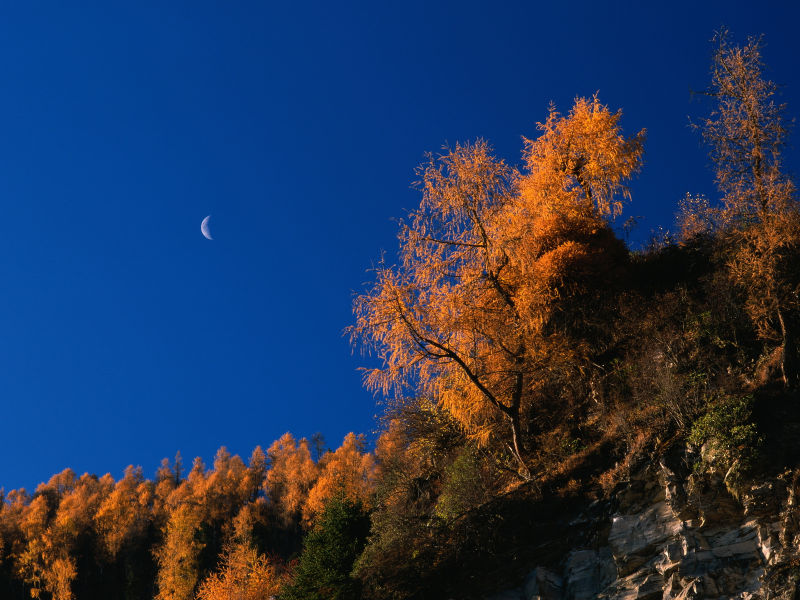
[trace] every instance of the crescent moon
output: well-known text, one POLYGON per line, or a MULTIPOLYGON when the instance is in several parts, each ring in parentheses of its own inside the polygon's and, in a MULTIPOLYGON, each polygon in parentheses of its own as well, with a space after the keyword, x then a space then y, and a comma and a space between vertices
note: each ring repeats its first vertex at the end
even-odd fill
POLYGON ((211 237, 209 225, 210 215, 202 221, 201 226, 201 232, 207 239, 212 240, 213 238, 211 237))

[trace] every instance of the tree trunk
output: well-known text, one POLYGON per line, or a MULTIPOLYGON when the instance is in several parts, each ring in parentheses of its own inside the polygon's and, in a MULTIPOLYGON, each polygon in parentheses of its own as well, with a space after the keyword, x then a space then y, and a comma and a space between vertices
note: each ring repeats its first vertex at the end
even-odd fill
POLYGON ((784 384, 787 389, 798 389, 797 349, 796 336, 794 323, 790 315, 778 307, 777 313, 781 328, 782 340, 782 351, 781 366, 784 384))
POLYGON ((522 443, 521 420, 519 414, 519 407, 515 405, 514 410, 506 412, 511 422, 513 451, 520 466, 520 473, 525 480, 531 480, 531 475, 523 457, 522 443))
MULTIPOLYGON (((524 386, 524 374, 520 370, 516 375, 516 379, 512 396, 512 405, 505 411, 511 422, 513 450, 520 465, 520 474, 527 480, 531 479, 530 472, 523 458, 521 421, 520 416, 520 409, 524 386)), ((520 357, 517 362, 522 362, 520 357)), ((524 349, 520 355, 524 354, 524 349)))

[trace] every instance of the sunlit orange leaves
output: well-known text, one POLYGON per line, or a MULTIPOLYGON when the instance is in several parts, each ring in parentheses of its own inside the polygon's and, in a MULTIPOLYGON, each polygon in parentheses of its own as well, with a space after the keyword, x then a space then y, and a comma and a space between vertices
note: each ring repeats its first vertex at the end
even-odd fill
POLYGON ((547 121, 536 124, 542 133, 536 140, 525 140, 524 156, 528 173, 520 182, 521 197, 529 207, 532 222, 544 212, 554 211, 563 215, 566 211, 577 211, 584 215, 615 216, 620 213, 623 199, 630 199, 630 192, 624 182, 641 170, 645 129, 630 138, 623 137, 620 122, 622 111, 613 113, 594 96, 592 99, 578 98, 569 114, 565 118, 551 105, 547 121))
POLYGON ((796 269, 800 239, 800 208, 793 179, 782 168, 782 152, 787 143, 790 125, 785 118, 785 105, 775 103, 779 86, 763 77, 762 39, 752 39, 743 47, 731 43, 729 32, 723 30, 715 37, 712 58, 712 87, 704 94, 713 98, 715 106, 710 116, 698 126, 709 149, 723 203, 721 208, 710 209, 701 202, 686 202, 681 213, 685 237, 714 230, 703 225, 711 221, 729 247, 729 273, 747 297, 745 307, 761 339, 781 345, 781 366, 785 386, 794 388, 800 385, 800 357, 797 352, 798 328, 795 315, 800 307, 798 296, 800 281, 796 269))
POLYGON ((408 393, 433 398, 462 424, 466 434, 484 444, 504 432, 510 433, 509 445, 525 473, 521 435, 522 419, 529 413, 545 380, 579 366, 584 349, 569 333, 576 297, 583 300, 594 282, 614 280, 628 253, 606 221, 618 213, 623 200, 630 195, 625 182, 641 168, 645 131, 626 139, 619 126, 620 112, 612 113, 596 99, 578 99, 566 118, 552 108, 546 122, 538 125, 543 135, 525 145, 526 172, 518 172, 493 156, 484 141, 457 146, 436 159, 432 157, 420 168, 422 199, 420 207, 401 228, 400 267, 378 266, 374 285, 355 301, 356 325, 348 329, 353 339, 378 355, 384 366, 366 372, 366 386, 387 395, 408 393))
POLYGON ((714 39, 715 47, 712 53, 712 84, 710 90, 702 93, 713 98, 716 103, 711 115, 698 126, 709 149, 709 155, 715 167, 717 185, 723 194, 726 222, 742 225, 761 220, 767 215, 795 209, 795 188, 791 179, 782 169, 782 150, 787 145, 790 124, 785 117, 786 104, 776 104, 779 86, 763 77, 764 64, 761 56, 762 40, 751 38, 745 47, 732 44, 730 33, 723 29, 714 39))
POLYGON ((365 443, 363 438, 349 432, 342 444, 335 452, 325 454, 320 461, 320 476, 308 495, 303 511, 305 520, 311 521, 321 512, 326 504, 337 492, 342 491, 344 495, 354 501, 359 500, 369 507, 371 503, 371 495, 374 490, 375 462, 373 455, 364 451, 365 443))
POLYGON ((260 600, 276 596, 287 582, 289 577, 285 564, 279 559, 260 554, 254 544, 252 530, 258 519, 252 505, 245 505, 233 520, 234 533, 231 540, 227 543, 222 559, 222 568, 204 580, 200 585, 196 596, 198 600, 260 600))
POLYGON ((303 511, 303 507, 310 491, 319 476, 318 465, 312 461, 308 441, 304 438, 297 442, 290 433, 286 433, 278 440, 274 442, 268 451, 272 468, 268 471, 265 485, 268 496, 284 523, 288 523, 299 518, 303 511))
MULTIPOLYGON (((195 598, 266 598, 277 594, 288 581, 290 568, 285 558, 302 550, 302 538, 330 497, 343 488, 349 496, 370 503, 374 489, 374 456, 366 451, 364 437, 348 434, 339 450, 322 454, 319 463, 312 461, 308 440, 296 440, 288 432, 272 445, 267 453, 257 446, 246 466, 241 458, 220 447, 210 469, 198 456, 186 474, 179 453, 174 464, 165 458, 152 481, 145 478, 140 467, 129 466, 118 482, 109 473, 100 478, 86 474, 79 478, 69 468, 38 487, 34 495, 14 489, 5 496, 0 488, 0 560, 33 598, 73 599, 79 583, 93 577, 98 590, 107 585, 132 593, 140 580, 160 600, 191 600, 195 598)), ((321 434, 314 439, 321 444, 321 434)))

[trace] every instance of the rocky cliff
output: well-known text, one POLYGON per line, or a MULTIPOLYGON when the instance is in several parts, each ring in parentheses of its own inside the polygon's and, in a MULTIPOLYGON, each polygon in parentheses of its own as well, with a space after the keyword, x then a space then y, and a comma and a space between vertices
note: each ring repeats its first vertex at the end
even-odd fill
POLYGON ((700 475, 691 470, 697 456, 683 444, 677 444, 659 456, 641 460, 611 498, 588 504, 564 526, 567 531, 584 528, 585 535, 570 537, 580 542, 564 550, 563 540, 544 540, 530 553, 543 563, 530 571, 518 587, 491 596, 491 600, 587 600, 597 598, 636 600, 679 600, 701 598, 759 599, 794 598, 800 573, 800 512, 797 501, 800 472, 791 470, 769 477, 738 482, 736 486, 724 480, 723 474, 713 471, 700 475))

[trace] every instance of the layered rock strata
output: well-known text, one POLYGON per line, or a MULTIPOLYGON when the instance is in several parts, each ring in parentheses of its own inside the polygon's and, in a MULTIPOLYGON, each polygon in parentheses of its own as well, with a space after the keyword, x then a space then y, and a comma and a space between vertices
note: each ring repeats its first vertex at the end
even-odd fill
POLYGON ((588 600, 597 598, 628 600, 691 600, 703 598, 719 598, 749 600, 779 598, 794 599, 800 574, 800 513, 796 498, 798 474, 792 471, 765 480, 741 483, 735 488, 718 473, 698 475, 689 469, 693 456, 680 446, 661 458, 643 464, 607 504, 609 527, 596 527, 598 533, 583 547, 571 549, 556 565, 538 567, 529 573, 520 587, 493 595, 490 600, 588 600))

